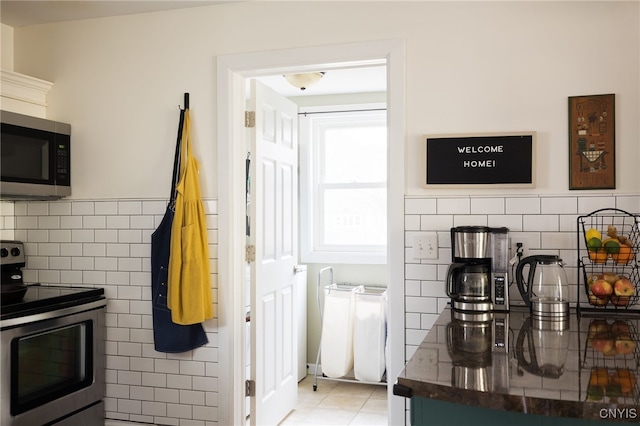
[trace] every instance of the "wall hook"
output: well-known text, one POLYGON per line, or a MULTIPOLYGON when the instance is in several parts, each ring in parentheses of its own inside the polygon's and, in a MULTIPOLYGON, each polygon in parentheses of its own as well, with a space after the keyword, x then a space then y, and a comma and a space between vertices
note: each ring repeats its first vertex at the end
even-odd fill
MULTIPOLYGON (((190 105, 189 104, 189 93, 184 93, 184 110, 189 109, 190 105)), ((183 110, 181 109, 183 109, 179 104, 179 109, 183 110)))

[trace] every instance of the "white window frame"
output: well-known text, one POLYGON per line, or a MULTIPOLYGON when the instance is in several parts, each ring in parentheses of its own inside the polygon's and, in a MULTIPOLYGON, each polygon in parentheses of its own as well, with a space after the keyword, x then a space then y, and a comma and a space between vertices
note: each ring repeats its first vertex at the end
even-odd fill
MULTIPOLYGON (((358 111, 371 111, 372 117, 383 116, 386 122, 386 103, 368 103, 333 106, 305 107, 300 109, 299 131, 300 203, 300 250, 301 262, 306 263, 368 264, 387 264, 387 250, 388 240, 385 245, 375 246, 366 245, 360 246, 348 246, 348 250, 340 251, 334 248, 323 246, 317 242, 317 236, 323 232, 323 222, 322 213, 324 209, 321 195, 323 191, 316 189, 335 188, 387 188, 387 177, 384 182, 360 183, 355 185, 326 183, 320 182, 319 170, 316 162, 320 153, 319 145, 313 141, 313 136, 316 125, 311 118, 316 118, 320 121, 325 118, 334 120, 338 117, 344 117, 345 122, 349 121, 347 113, 358 111), (305 118, 304 113, 309 113, 305 118)), ((354 118, 354 124, 362 119, 354 118)))

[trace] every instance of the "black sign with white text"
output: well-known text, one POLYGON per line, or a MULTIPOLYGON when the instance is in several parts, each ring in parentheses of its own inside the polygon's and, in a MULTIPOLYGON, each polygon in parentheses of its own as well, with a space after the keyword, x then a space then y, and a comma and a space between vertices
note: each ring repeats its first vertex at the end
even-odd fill
POLYGON ((440 136, 426 138, 426 184, 455 185, 533 185, 533 164, 534 136, 531 132, 527 134, 487 136, 456 136, 452 137, 440 136))

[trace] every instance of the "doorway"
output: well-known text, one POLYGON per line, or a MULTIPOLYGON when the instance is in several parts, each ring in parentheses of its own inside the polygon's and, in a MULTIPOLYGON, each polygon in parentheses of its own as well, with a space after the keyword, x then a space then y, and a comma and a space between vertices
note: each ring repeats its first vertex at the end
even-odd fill
POLYGON ((244 286, 243 282, 245 217, 243 213, 245 205, 245 167, 246 151, 244 147, 244 83, 246 78, 285 73, 310 71, 320 68, 327 70, 338 67, 383 63, 387 65, 389 147, 388 158, 388 249, 389 317, 389 339, 388 378, 389 422, 396 425, 404 422, 404 400, 392 396, 392 385, 404 364, 404 220, 403 216, 404 192, 404 49, 402 40, 373 42, 224 56, 218 58, 218 86, 219 220, 219 259, 218 263, 219 281, 219 359, 220 365, 219 388, 228 390, 219 394, 220 422, 224 424, 241 424, 244 401, 244 286))
MULTIPOLYGON (((294 260, 304 264, 291 269, 304 270, 305 274, 296 272, 293 278, 285 277, 283 283, 294 281, 293 291, 296 302, 293 308, 297 320, 291 321, 298 337, 297 348, 298 382, 308 374, 315 377, 316 358, 321 330, 317 282, 318 272, 330 266, 336 281, 378 287, 387 285, 386 242, 387 129, 386 124, 386 65, 336 69, 322 74, 321 80, 303 90, 292 85, 281 75, 267 76, 248 79, 247 96, 250 111, 255 115, 255 125, 247 131, 247 146, 257 142, 264 143, 251 148, 249 158, 250 181, 248 243, 256 248, 255 261, 250 262, 247 292, 250 319, 248 346, 255 342, 246 352, 250 357, 246 380, 255 380, 255 396, 247 399, 247 413, 259 414, 260 423, 276 424, 290 410, 296 410, 293 416, 300 419, 308 409, 307 403, 319 403, 317 396, 324 393, 325 389, 312 396, 301 383, 294 389, 290 375, 280 375, 288 370, 280 363, 264 366, 271 358, 259 355, 272 353, 261 329, 268 335, 274 332, 272 327, 259 327, 270 323, 259 300, 267 300, 285 306, 288 299, 284 293, 264 292, 276 282, 262 266, 260 244, 253 243, 270 234, 267 229, 258 229, 258 224, 267 224, 276 233, 281 221, 255 217, 255 213, 274 190, 265 177, 259 178, 264 162, 261 154, 281 138, 280 134, 288 130, 299 155, 297 178, 299 190, 290 195, 300 207, 291 223, 294 227, 289 234, 302 244, 290 244, 297 248, 294 260), (293 392, 301 388, 303 399, 296 405, 287 388, 293 392), (277 413, 270 409, 274 404, 267 401, 277 401, 282 410, 277 413), (281 114, 284 105, 291 105, 293 113, 281 114), (273 380, 264 374, 268 372, 279 379, 273 380), (289 121, 299 132, 291 132, 289 121), (260 383, 270 386, 268 391, 260 387, 260 383), (264 271, 254 277, 253 269, 264 271), (268 113, 263 112, 262 105, 268 108, 268 113)), ((273 270, 276 262, 286 261, 274 257, 265 259, 273 270)), ((340 358, 324 354, 322 359, 329 362, 340 358)), ((328 398, 324 409, 336 408, 328 398)), ((353 372, 362 375, 361 361, 353 372)), ((272 348, 274 355, 287 347, 278 345, 283 349, 272 348)), ((354 400, 351 409, 357 406, 359 400, 354 400)), ((288 209, 282 207, 283 219, 288 209)), ((333 348, 340 353, 341 344, 333 348)), ((285 189, 280 187, 276 192, 284 193, 285 189)), ((286 359, 285 351, 279 359, 286 359)), ((328 364, 326 371, 333 371, 328 364)))

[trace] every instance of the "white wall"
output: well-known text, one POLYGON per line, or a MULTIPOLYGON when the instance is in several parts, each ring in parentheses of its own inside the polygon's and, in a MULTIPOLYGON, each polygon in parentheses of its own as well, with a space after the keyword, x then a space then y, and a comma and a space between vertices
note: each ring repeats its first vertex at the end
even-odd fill
MULTIPOLYGON (((427 194, 420 186, 421 167, 420 154, 421 135, 429 133, 536 130, 538 134, 538 186, 530 193, 559 193, 568 192, 567 97, 575 95, 616 93, 617 183, 619 192, 637 191, 640 172, 635 163, 640 156, 639 131, 638 3, 632 2, 352 2, 243 2, 174 11, 19 28, 15 29, 15 70, 56 83, 49 95, 49 117, 72 123, 74 135, 74 168, 74 198, 166 196, 178 108, 184 92, 191 92, 195 140, 203 164, 204 196, 216 196, 215 86, 215 55, 403 37, 406 41, 407 75, 407 193, 427 194)), ((451 193, 448 189, 428 192, 451 193)))
MULTIPOLYGON (((421 136, 426 133, 517 131, 537 130, 537 186, 525 193, 549 194, 566 193, 568 189, 568 96, 616 93, 616 137, 617 189, 622 192, 639 191, 640 171, 636 165, 640 156, 640 146, 632 141, 639 138, 639 110, 638 5, 607 2, 523 2, 470 3, 451 4, 430 8, 420 15, 421 26, 408 42, 408 86, 413 90, 407 90, 407 175, 408 194, 452 194, 451 190, 425 190, 420 188, 423 166, 415 160, 421 156, 421 136)), ((493 194, 517 193, 523 190, 484 190, 493 194)), ((467 194, 468 190, 459 190, 454 193, 467 194)))
MULTIPOLYGON (((513 230, 532 239, 539 249, 572 250, 575 217, 597 206, 620 206, 639 213, 640 103, 640 5, 636 2, 571 2, 241 2, 169 12, 15 28, 15 71, 56 83, 48 96, 48 117, 73 124, 73 204, 80 203, 78 212, 64 212, 66 228, 39 230, 56 225, 36 208, 23 207, 2 221, 8 233, 27 240, 37 235, 35 274, 51 268, 51 261, 74 277, 103 278, 82 269, 100 248, 82 240, 86 226, 95 227, 101 212, 83 213, 85 199, 92 203, 142 203, 167 197, 181 94, 190 91, 195 143, 201 164, 204 198, 217 198, 215 56, 227 54, 398 38, 406 41, 406 140, 390 142, 407 144, 406 168, 405 235, 418 230, 446 233, 450 226, 472 222, 503 223, 506 219, 513 230), (420 187, 421 168, 420 145, 423 134, 501 131, 537 130, 538 134, 537 188, 513 190, 427 190, 420 187), (617 190, 569 192, 568 188, 567 96, 616 93, 617 190), (89 251, 75 256, 48 255, 58 246, 81 243, 89 251)), ((187 384, 178 380, 181 361, 200 361, 201 353, 189 354, 167 361, 156 353, 144 351, 132 366, 127 350, 149 347, 149 313, 141 312, 142 330, 131 323, 129 286, 147 285, 145 275, 127 269, 126 260, 122 270, 104 271, 105 285, 112 296, 111 350, 124 350, 110 361, 109 415, 125 420, 171 419, 172 424, 213 424, 218 417, 217 352, 226 350, 214 340, 206 349, 206 371, 187 384), (206 392, 199 408, 186 409, 179 403, 191 395, 194 381, 206 392)), ((449 258, 444 244, 438 261, 406 261, 406 311, 389 313, 406 317, 407 357, 443 307, 442 272, 449 258)), ((116 242, 134 245, 143 265, 147 265, 148 240, 136 243, 116 242)), ((116 232, 125 236, 129 222, 113 218, 116 232)), ((102 260, 103 268, 113 267, 113 260, 102 260)), ((56 202, 46 208, 59 212, 56 202)), ((113 216, 129 216, 116 210, 113 216)))
POLYGON ((4 24, 0 24, 0 41, 1 45, 0 52, 0 67, 5 70, 13 71, 13 63, 14 43, 13 34, 14 28, 4 24))

